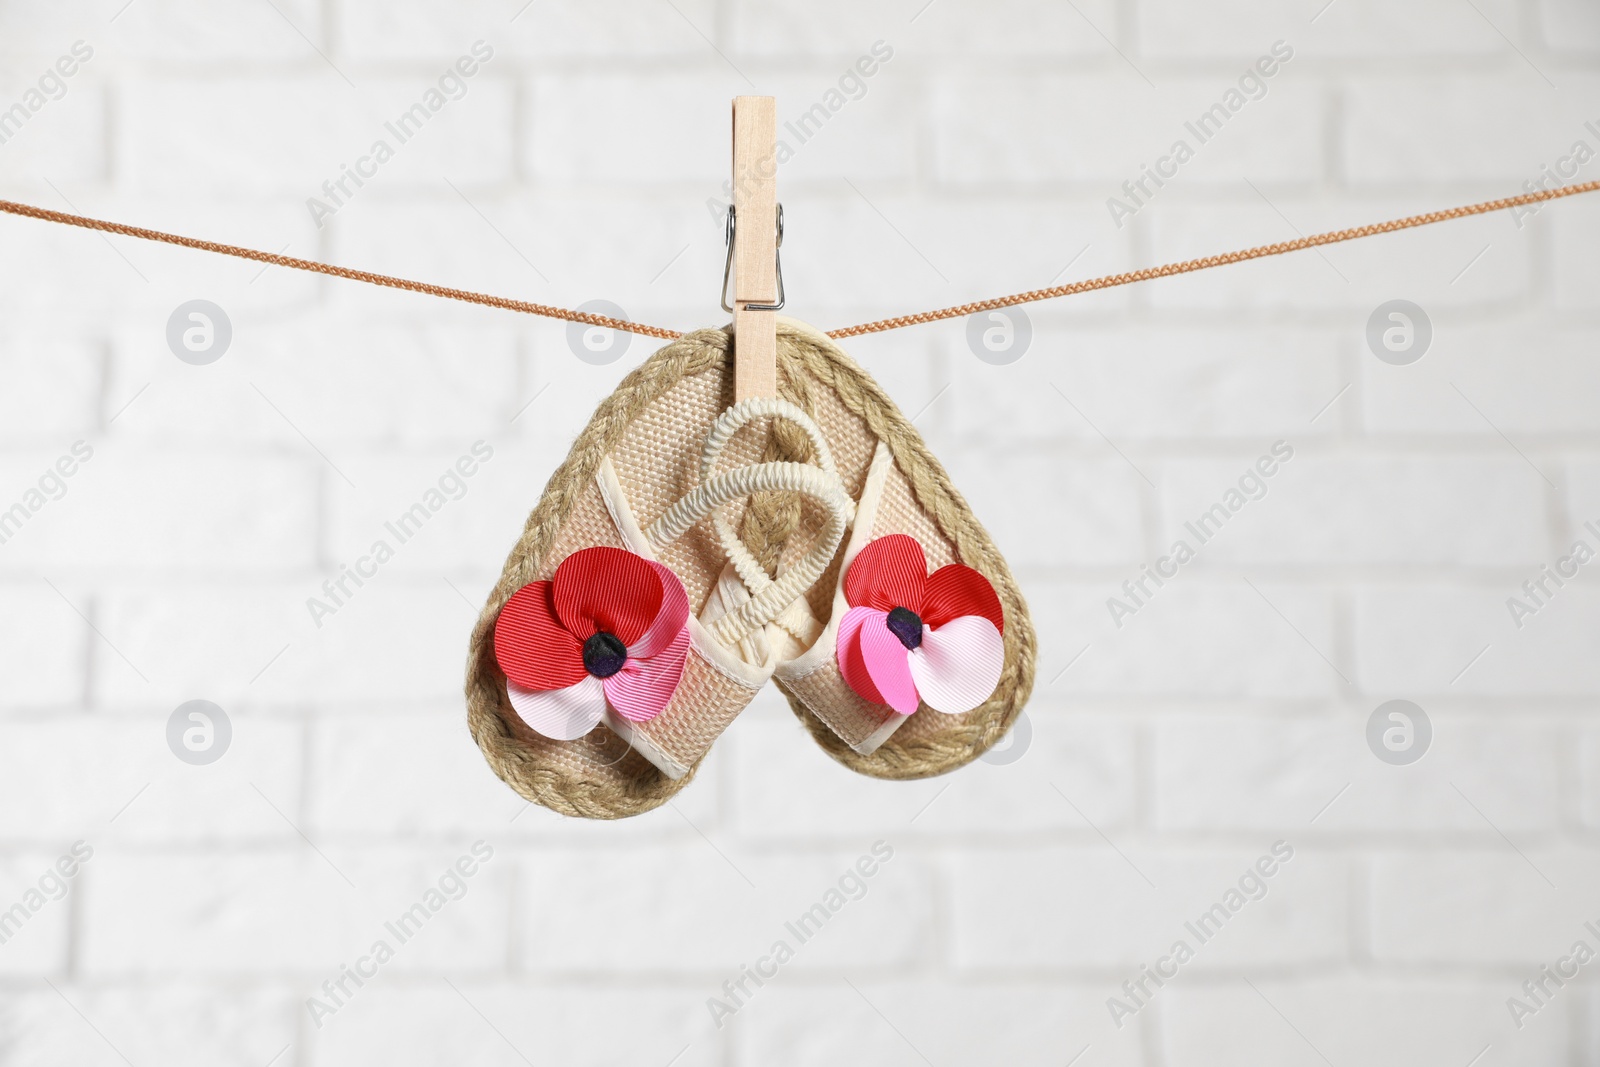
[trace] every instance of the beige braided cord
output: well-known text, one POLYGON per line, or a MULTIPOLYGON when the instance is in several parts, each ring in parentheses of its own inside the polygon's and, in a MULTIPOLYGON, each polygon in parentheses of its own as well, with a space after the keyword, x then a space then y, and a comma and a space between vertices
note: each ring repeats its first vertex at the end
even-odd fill
MULTIPOLYGON (((827 332, 836 339, 970 315, 978 312, 1109 288, 1328 245, 1592 192, 1600 189, 1600 179, 1463 206, 1221 254, 856 325, 827 332)), ((670 340, 684 336, 681 332, 600 315, 421 282, 67 213, 0 199, 0 212, 241 258, 267 264, 529 314, 592 325, 670 340)))
MULTIPOLYGON (((740 536, 750 552, 770 577, 776 577, 780 555, 784 547, 800 528, 802 516, 802 498, 798 493, 766 492, 752 495, 741 523, 740 536)), ((762 461, 807 463, 813 460, 813 447, 809 437, 799 425, 785 420, 771 420, 762 461)), ((779 394, 810 415, 816 415, 805 379, 786 374, 786 365, 779 361, 779 394)))

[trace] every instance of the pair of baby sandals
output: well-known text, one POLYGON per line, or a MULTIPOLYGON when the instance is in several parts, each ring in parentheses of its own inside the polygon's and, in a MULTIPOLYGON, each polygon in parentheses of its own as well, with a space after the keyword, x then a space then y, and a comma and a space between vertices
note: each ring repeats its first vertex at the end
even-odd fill
POLYGON ((567 815, 608 819, 640 814, 667 801, 689 782, 714 741, 769 680, 777 685, 823 750, 854 771, 885 779, 921 778, 949 771, 981 755, 1006 732, 1031 691, 1036 643, 1026 607, 1003 559, 916 431, 877 384, 827 337, 805 324, 778 319, 778 397, 732 404, 733 339, 724 329, 689 333, 653 354, 604 401, 553 476, 504 567, 472 635, 466 686, 470 730, 495 772, 525 798, 567 815))

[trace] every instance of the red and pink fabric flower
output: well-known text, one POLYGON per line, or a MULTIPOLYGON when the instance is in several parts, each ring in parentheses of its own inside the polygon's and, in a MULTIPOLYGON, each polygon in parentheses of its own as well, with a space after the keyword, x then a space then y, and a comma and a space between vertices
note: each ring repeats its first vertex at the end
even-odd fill
POLYGON ((687 596, 679 579, 665 566, 615 547, 591 547, 574 553, 561 562, 550 581, 535 581, 518 590, 503 608, 495 626, 494 647, 514 709, 533 730, 550 739, 571 740, 584 736, 600 722, 608 706, 629 722, 649 722, 665 708, 681 679, 689 645, 687 596))
POLYGON ((992 694, 1001 676, 1004 658, 1002 606, 990 582, 975 570, 959 564, 946 565, 929 576, 924 552, 916 540, 904 534, 892 534, 870 541, 851 563, 845 578, 845 596, 851 606, 841 620, 835 650, 844 681, 859 695, 872 703, 887 704, 902 715, 913 715, 921 702, 942 713, 960 714, 974 709, 992 694))

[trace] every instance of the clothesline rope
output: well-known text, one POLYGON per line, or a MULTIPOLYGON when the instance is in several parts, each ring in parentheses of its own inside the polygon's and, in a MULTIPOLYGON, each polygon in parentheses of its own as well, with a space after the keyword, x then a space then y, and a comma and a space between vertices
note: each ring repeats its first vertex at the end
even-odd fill
MULTIPOLYGON (((1573 196, 1600 190, 1600 179, 1463 206, 1200 258, 846 327, 827 332, 831 338, 844 338, 964 316, 979 312, 1109 288, 1398 231, 1573 196)), ((682 332, 585 312, 453 288, 81 216, 0 199, 0 212, 209 252, 381 286, 546 317, 671 340, 682 336, 682 332)))
POLYGON ((955 306, 927 312, 874 321, 828 332, 830 337, 842 338, 968 315, 987 310, 1135 283, 1357 239, 1600 190, 1600 180, 1433 212, 1195 259, 955 306))
POLYGON ((611 317, 441 286, 294 257, 199 239, 51 210, 0 199, 0 212, 230 256, 258 262, 498 308, 647 335, 670 340, 682 336, 681 332, 631 322, 611 317))

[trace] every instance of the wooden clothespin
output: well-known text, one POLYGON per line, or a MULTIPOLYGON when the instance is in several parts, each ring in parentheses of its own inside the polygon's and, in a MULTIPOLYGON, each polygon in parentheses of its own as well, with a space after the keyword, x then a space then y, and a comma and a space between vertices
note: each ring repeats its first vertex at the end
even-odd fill
POLYGON ((735 361, 735 403, 754 396, 777 396, 776 351, 776 311, 783 306, 782 276, 777 254, 782 234, 782 213, 776 197, 776 171, 775 98, 763 96, 741 96, 734 98, 732 109, 732 170, 733 202, 728 221, 729 261, 724 280, 724 298, 726 302, 729 269, 733 279, 733 303, 723 307, 733 313, 735 361))

